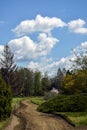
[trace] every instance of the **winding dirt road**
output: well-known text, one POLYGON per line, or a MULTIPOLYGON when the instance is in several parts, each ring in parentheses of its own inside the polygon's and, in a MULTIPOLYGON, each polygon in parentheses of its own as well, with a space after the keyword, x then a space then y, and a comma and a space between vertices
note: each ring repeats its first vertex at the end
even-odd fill
POLYGON ((15 116, 14 114, 13 117, 10 123, 7 127, 2 130, 87 130, 87 126, 86 129, 76 128, 70 125, 70 124, 60 117, 49 114, 47 114, 41 113, 36 111, 37 105, 30 103, 30 105, 27 101, 23 101, 20 108, 18 110, 14 111, 15 116))

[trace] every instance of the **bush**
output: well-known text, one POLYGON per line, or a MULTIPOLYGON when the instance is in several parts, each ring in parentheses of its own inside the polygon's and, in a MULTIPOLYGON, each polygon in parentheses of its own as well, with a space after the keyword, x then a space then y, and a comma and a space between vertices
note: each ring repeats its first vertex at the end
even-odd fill
POLYGON ((0 75, 0 120, 2 120, 10 116, 11 112, 11 101, 12 97, 10 88, 9 87, 4 81, 1 77, 0 75))
POLYGON ((49 113, 54 112, 75 112, 80 111, 78 112, 87 111, 87 102, 86 104, 87 100, 87 96, 84 96, 80 94, 78 95, 72 95, 70 96, 60 95, 42 104, 38 107, 39 112, 40 111, 49 113))

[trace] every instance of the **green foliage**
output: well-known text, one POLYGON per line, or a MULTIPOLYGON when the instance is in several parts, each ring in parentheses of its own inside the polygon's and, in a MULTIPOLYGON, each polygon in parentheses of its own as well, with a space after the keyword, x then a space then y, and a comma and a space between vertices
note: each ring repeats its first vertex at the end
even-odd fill
POLYGON ((62 113, 58 113, 65 116, 74 124, 75 124, 75 126, 87 125, 87 112, 66 112, 62 113))
POLYGON ((43 93, 43 95, 45 91, 46 92, 50 90, 51 82, 46 72, 43 78, 42 77, 41 84, 43 93))
POLYGON ((51 89, 54 88, 55 88, 59 90, 61 92, 63 86, 62 82, 63 78, 66 73, 66 70, 63 68, 61 71, 60 67, 57 72, 57 75, 56 76, 51 78, 51 89))
POLYGON ((64 95, 60 95, 42 104, 38 107, 38 110, 44 112, 49 112, 47 113, 54 112, 75 112, 79 111, 79 112, 83 111, 87 111, 87 102, 86 104, 87 100, 87 96, 84 96, 80 94, 79 95, 75 94, 77 95, 66 96, 64 95))
POLYGON ((19 82, 20 85, 22 89, 21 94, 23 96, 30 96, 34 94, 34 75, 33 71, 30 70, 26 68, 21 68, 17 71, 19 76, 17 77, 20 77, 18 82, 19 82))
POLYGON ((31 100, 31 102, 35 104, 40 105, 44 102, 43 97, 32 97, 31 100))
POLYGON ((16 81, 15 83, 16 78, 14 74, 16 69, 16 65, 14 63, 14 59, 13 61, 14 56, 11 51, 8 45, 7 44, 4 46, 4 50, 2 55, 3 57, 4 58, 0 58, 0 62, 1 72, 2 77, 6 83, 7 84, 10 86, 13 93, 14 95, 15 91, 14 91, 16 88, 16 83, 15 85, 16 81))
POLYGON ((36 71, 34 75, 34 95, 37 96, 41 95, 42 93, 41 80, 41 72, 40 71, 36 71))
POLYGON ((63 88, 66 94, 81 93, 87 93, 87 69, 83 70, 80 70, 73 74, 67 74, 63 79, 63 88))
POLYGON ((16 97, 12 99, 12 102, 11 106, 12 104, 12 109, 16 109, 20 106, 20 102, 24 100, 25 99, 27 98, 16 97))
POLYGON ((10 121, 10 118, 6 118, 5 120, 1 121, 0 122, 0 130, 3 130, 3 127, 7 125, 10 121))
POLYGON ((2 120, 10 116, 11 112, 11 104, 12 96, 11 91, 9 87, 4 81, 1 77, 0 75, 0 120, 2 120))

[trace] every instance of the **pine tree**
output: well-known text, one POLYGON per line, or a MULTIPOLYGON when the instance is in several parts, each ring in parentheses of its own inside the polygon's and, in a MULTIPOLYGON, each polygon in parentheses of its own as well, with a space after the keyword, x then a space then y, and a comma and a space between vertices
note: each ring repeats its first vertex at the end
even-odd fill
POLYGON ((14 59, 13 61, 14 56, 11 51, 8 45, 7 44, 4 46, 4 50, 2 56, 3 58, 0 59, 1 61, 0 60, 1 68, 1 73, 2 77, 7 84, 8 85, 11 87, 12 90, 15 83, 15 81, 14 74, 16 69, 16 65, 14 63, 14 59))
POLYGON ((10 116, 12 107, 11 108, 12 94, 10 88, 4 81, 2 78, 1 73, 0 75, 0 121, 10 116))

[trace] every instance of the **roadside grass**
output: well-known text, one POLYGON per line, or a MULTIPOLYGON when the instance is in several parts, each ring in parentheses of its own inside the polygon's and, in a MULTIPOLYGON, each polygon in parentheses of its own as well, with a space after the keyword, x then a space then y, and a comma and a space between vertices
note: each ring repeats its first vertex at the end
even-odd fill
POLYGON ((46 102, 38 106, 37 110, 41 112, 48 113, 56 114, 56 115, 60 116, 66 120, 70 123, 75 125, 76 126, 87 125, 87 102, 86 104, 87 100, 87 96, 78 94, 69 96, 63 95, 59 95, 59 96, 49 100, 46 102), (79 112, 80 111, 82 112, 79 112))
MULTIPOLYGON (((57 112, 56 114, 62 115, 67 119, 73 124, 76 126, 78 126, 87 125, 87 112, 57 112)), ((46 101, 42 99, 44 98, 42 97, 33 97, 29 99, 31 100, 31 102, 35 104, 40 105, 46 101)))
POLYGON ((42 98, 44 97, 32 97, 31 100, 31 102, 37 105, 40 105, 46 101, 42 98))
MULTIPOLYGON (((42 103, 43 103, 43 98, 41 97, 22 97, 24 98, 20 97, 16 97, 12 99, 12 110, 16 109, 20 106, 20 102, 24 100, 27 100, 28 101, 36 104, 39 105, 42 103)), ((10 122, 11 118, 10 117, 5 120, 3 121, 0 121, 0 130, 2 130, 2 128, 8 124, 10 122)))
POLYGON ((73 124, 76 126, 82 126, 87 125, 87 112, 58 112, 55 114, 62 115, 63 116, 73 124))
POLYGON ((2 130, 3 126, 4 126, 9 123, 10 119, 10 118, 5 119, 7 120, 1 121, 0 122, 0 130, 2 130))
POLYGON ((15 97, 17 98, 13 98, 12 101, 12 109, 15 109, 19 107, 20 106, 20 102, 24 100, 25 99, 27 98, 15 97))
MULTIPOLYGON (((13 98, 12 101, 12 110, 13 110, 19 107, 20 106, 20 102, 25 99, 30 99, 28 97, 26 98, 21 98, 17 97, 19 98, 13 98)), ((3 121, 0 121, 0 130, 2 130, 3 127, 7 125, 5 124, 8 124, 10 122, 11 118, 10 117, 5 120, 3 121)))
MULTIPOLYGON (((67 119, 69 119, 69 121, 72 121, 70 122, 76 126, 87 125, 87 112, 58 112, 55 114, 62 115, 67 119)), ((15 109, 19 107, 20 106, 20 102, 24 100, 26 100, 35 104, 40 105, 46 101, 42 98, 44 97, 28 97, 20 98, 22 97, 18 98, 13 98, 12 103, 12 109, 15 109)), ((3 126, 4 126, 9 123, 11 118, 6 119, 5 121, 1 121, 0 124, 0 130, 2 130, 3 126)))

